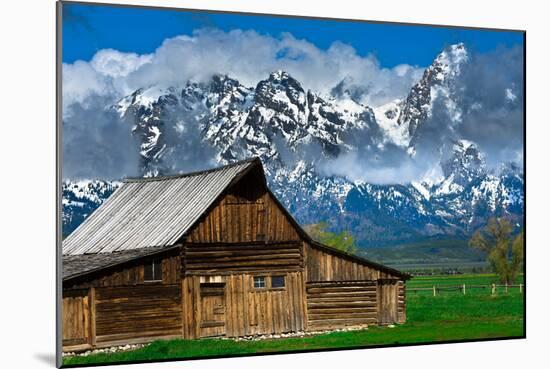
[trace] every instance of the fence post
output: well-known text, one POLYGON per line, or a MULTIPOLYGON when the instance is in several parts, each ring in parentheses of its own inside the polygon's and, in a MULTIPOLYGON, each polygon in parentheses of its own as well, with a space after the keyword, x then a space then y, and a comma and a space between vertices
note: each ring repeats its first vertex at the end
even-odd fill
POLYGON ((523 287, 523 286, 524 285, 520 283, 519 286, 519 291, 521 295, 523 287))
POLYGON ((492 285, 492 289, 491 293, 493 296, 496 292, 496 286, 494 282, 492 285))
POLYGON ((505 292, 508 293, 508 282, 505 282, 505 292))
POLYGON ((463 284, 462 289, 464 295, 466 295, 466 286, 467 285, 463 284))
POLYGON ((433 289, 433 296, 436 296, 436 287, 434 284, 433 289))

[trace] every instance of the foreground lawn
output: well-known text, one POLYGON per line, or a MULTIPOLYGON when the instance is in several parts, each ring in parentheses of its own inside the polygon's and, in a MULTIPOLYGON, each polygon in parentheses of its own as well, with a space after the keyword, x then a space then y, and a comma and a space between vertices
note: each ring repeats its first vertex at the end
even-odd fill
MULTIPOLYGON (((434 297, 429 294, 408 294, 407 323, 393 327, 371 327, 367 330, 347 332, 337 332, 301 338, 289 338, 247 342, 216 339, 157 341, 141 349, 110 354, 97 354, 84 357, 72 357, 64 359, 64 365, 79 365, 133 361, 173 359, 182 358, 236 355, 260 353, 335 348, 347 348, 399 344, 426 343, 426 342, 511 337, 519 337, 523 335, 524 316, 523 295, 516 289, 507 294, 499 293, 493 297, 485 290, 470 291, 465 295, 455 292, 447 292, 434 297)), ((450 284, 469 282, 456 279, 450 284)))

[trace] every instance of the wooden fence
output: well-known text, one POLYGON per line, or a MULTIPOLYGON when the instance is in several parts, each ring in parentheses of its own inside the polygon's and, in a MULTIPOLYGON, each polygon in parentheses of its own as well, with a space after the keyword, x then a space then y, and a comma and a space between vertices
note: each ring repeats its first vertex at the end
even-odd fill
POLYGON ((425 287, 407 288, 407 292, 415 293, 421 291, 431 291, 434 297, 439 293, 446 291, 458 291, 465 295, 466 295, 468 290, 483 289, 490 289, 492 295, 495 295, 497 293, 497 289, 504 289, 504 293, 508 293, 510 289, 519 288, 519 292, 523 293, 526 285, 522 283, 518 284, 506 284, 498 285, 494 283, 490 285, 466 285, 466 284, 450 286, 440 286, 434 285, 430 287, 425 287))

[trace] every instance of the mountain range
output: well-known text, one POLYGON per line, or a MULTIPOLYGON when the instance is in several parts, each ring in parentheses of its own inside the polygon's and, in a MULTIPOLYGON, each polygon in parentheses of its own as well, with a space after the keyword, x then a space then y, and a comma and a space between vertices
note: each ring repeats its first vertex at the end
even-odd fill
MULTIPOLYGON (((183 85, 167 86, 145 86, 105 107, 124 124, 139 150, 138 173, 143 176, 163 175, 217 166, 255 156, 262 160, 271 189, 302 225, 326 221, 333 231, 349 230, 362 247, 383 246, 441 237, 466 238, 493 216, 506 216, 519 227, 524 223, 524 174, 520 165, 508 161, 489 167, 485 154, 477 143, 461 136, 459 128, 464 115, 460 77, 464 66, 471 62, 468 51, 462 43, 448 47, 439 54, 406 96, 381 106, 371 107, 361 103, 361 96, 368 87, 355 85, 352 79, 344 79, 324 96, 306 88, 299 81, 283 70, 275 71, 252 87, 244 85, 230 76, 219 74, 204 82, 189 81, 183 85)), ((69 234, 120 185, 120 179, 91 178, 83 179, 65 178, 63 182, 63 234, 69 234)))

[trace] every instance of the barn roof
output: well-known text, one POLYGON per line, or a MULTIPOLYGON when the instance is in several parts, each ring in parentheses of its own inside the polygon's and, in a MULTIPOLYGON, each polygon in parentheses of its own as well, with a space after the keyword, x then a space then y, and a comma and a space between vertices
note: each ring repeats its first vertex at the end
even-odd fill
POLYGON ((128 250, 111 253, 85 254, 83 255, 63 255, 63 261, 62 276, 63 280, 71 279, 76 277, 121 264, 137 259, 166 252, 177 247, 178 246, 172 247, 152 247, 141 249, 128 250))
POLYGON ((73 232, 63 242, 63 255, 76 255, 110 253, 156 247, 166 247, 174 245, 196 222, 224 191, 228 187, 237 181, 252 168, 261 165, 260 159, 254 158, 214 169, 180 175, 145 178, 129 178, 95 211, 73 232))

